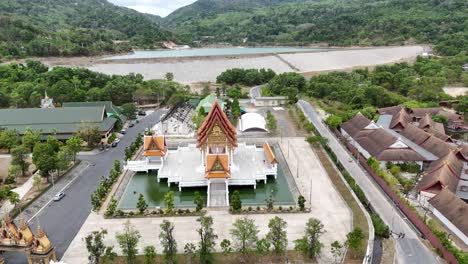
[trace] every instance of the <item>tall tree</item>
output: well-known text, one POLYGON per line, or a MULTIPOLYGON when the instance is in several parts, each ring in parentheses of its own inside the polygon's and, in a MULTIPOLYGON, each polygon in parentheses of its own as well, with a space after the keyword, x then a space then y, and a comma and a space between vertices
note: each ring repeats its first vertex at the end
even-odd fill
POLYGON ((14 165, 18 166, 21 170, 21 175, 24 177, 29 168, 30 165, 27 159, 28 159, 28 151, 26 147, 22 145, 18 145, 20 146, 14 147, 11 151, 11 155, 12 157, 11 164, 14 165))
POLYGON ((196 211, 199 212, 203 209, 204 203, 203 197, 201 195, 197 190, 194 194, 194 202, 196 206, 196 211))
POLYGON ((295 249, 305 254, 310 258, 313 258, 320 254, 323 245, 319 240, 321 235, 325 232, 323 228, 324 228, 323 224, 319 220, 314 218, 310 218, 306 225, 305 234, 302 239, 295 240, 295 249))
POLYGON ((268 232, 266 237, 269 241, 273 247, 276 254, 278 254, 282 253, 286 250, 287 246, 287 235, 286 231, 287 223, 281 218, 277 216, 270 220, 268 225, 269 229, 269 232, 268 232))
POLYGON ((7 129, 5 130, 0 130, 0 149, 7 149, 9 153, 10 151, 14 146, 18 145, 19 139, 19 138, 18 134, 16 130, 11 130, 7 129))
POLYGON ((215 240, 219 237, 214 233, 213 226, 213 220, 211 216, 202 215, 196 220, 200 223, 200 227, 197 231, 199 235, 200 239, 198 248, 199 258, 199 264, 207 264, 212 263, 213 259, 212 256, 212 252, 216 243, 215 240))
POLYGON ((240 194, 238 190, 235 190, 232 195, 231 198, 231 204, 230 202, 231 209, 232 211, 237 212, 242 209, 242 202, 240 198, 240 194))
POLYGON ((63 171, 67 169, 72 159, 72 155, 70 151, 69 151, 67 147, 62 147, 57 154, 57 160, 56 167, 59 177, 60 175, 60 171, 63 171))
POLYGON ((338 241, 333 241, 335 242, 331 243, 331 248, 330 250, 334 258, 334 262, 337 263, 339 258, 340 260, 343 253, 343 245, 338 241))
POLYGON ((147 204, 143 195, 144 194, 140 194, 138 199, 137 206, 138 209, 140 214, 143 214, 146 210, 148 208, 148 204, 147 204))
POLYGON ((258 228, 255 224, 253 219, 243 218, 235 220, 233 227, 230 231, 231 235, 234 237, 234 241, 236 241, 236 247, 238 251, 244 254, 253 249, 258 239, 258 232, 259 232, 258 228))
POLYGON ((166 220, 165 219, 161 225, 160 224, 161 231, 159 235, 159 236, 163 250, 165 261, 167 263, 172 264, 176 262, 177 244, 173 234, 174 228, 174 224, 166 220))
POLYGON ((236 121, 237 123, 237 119, 241 116, 241 111, 239 102, 237 98, 236 97, 233 101, 231 108, 232 108, 232 114, 236 121))
POLYGON ((166 80, 169 81, 173 81, 174 77, 174 74, 171 72, 167 72, 165 75, 166 80))
POLYGON ((104 239, 107 234, 107 230, 103 229, 99 231, 95 231, 91 232, 88 236, 86 236, 84 240, 85 240, 86 248, 88 252, 88 260, 92 263, 101 263, 101 258, 109 248, 112 250, 112 247, 107 247, 104 243, 104 239))
POLYGON ((40 131, 35 131, 29 128, 27 128, 23 134, 22 139, 22 144, 30 151, 32 151, 35 144, 40 141, 41 133, 40 131))
POLYGON ((137 110, 136 105, 133 103, 127 103, 120 106, 122 110, 122 114, 123 114, 129 118, 133 118, 135 117, 135 113, 137 110))
POLYGON ((101 134, 96 126, 90 123, 89 123, 84 122, 79 125, 77 132, 77 136, 84 140, 87 143, 88 147, 94 146, 95 144, 99 143, 99 142, 101 138, 101 134))
POLYGON ((38 170, 39 170, 42 177, 46 177, 49 182, 50 172, 57 168, 57 153, 53 145, 52 145, 47 142, 43 143, 37 143, 34 148, 32 158, 33 162, 38 170))
POLYGON ((73 156, 73 162, 75 162, 77 153, 79 152, 81 148, 82 140, 80 137, 76 136, 73 136, 66 141, 66 145, 72 154, 73 156))
POLYGON ((154 246, 148 246, 144 248, 144 264, 154 264, 156 259, 156 251, 154 246))
POLYGON ((168 191, 164 197, 164 204, 166 208, 166 213, 171 213, 174 207, 174 200, 175 198, 174 193, 173 191, 168 191))
POLYGON ((137 257, 138 251, 137 247, 140 237, 141 237, 139 233, 130 222, 128 219, 128 221, 124 223, 124 229, 123 233, 119 233, 115 236, 119 244, 123 254, 126 258, 128 264, 132 264, 135 263, 136 255, 137 257))

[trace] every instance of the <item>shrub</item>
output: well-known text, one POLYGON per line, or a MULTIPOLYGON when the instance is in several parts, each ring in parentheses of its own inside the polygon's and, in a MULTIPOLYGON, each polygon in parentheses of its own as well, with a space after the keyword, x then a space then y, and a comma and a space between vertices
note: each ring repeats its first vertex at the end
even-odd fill
POLYGON ((304 211, 305 207, 305 203, 306 201, 304 197, 305 196, 300 195, 298 198, 298 205, 301 211, 304 211))
POLYGON ((12 175, 8 176, 5 180, 5 184, 14 184, 15 182, 15 177, 12 175))
POLYGON ((389 228, 382 220, 379 216, 375 214, 371 214, 371 218, 373 223, 375 235, 380 237, 389 238, 390 234, 390 230, 389 228))
POLYGON ((238 212, 242 207, 242 202, 240 198, 240 194, 238 190, 234 191, 232 196, 231 197, 231 210, 234 212, 238 212))

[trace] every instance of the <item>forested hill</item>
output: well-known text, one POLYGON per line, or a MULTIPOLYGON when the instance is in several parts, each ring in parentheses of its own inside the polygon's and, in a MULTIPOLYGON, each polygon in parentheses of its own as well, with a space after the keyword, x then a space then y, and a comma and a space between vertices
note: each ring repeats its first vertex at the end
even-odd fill
POLYGON ((157 46, 159 41, 173 39, 172 33, 161 28, 156 22, 159 18, 137 12, 133 10, 116 6, 104 0, 5 0, 0 2, 0 56, 7 57, 18 57, 26 55, 46 56, 77 55, 93 55, 111 52, 128 51, 131 46, 150 47, 157 46))
POLYGON ((468 50, 468 1, 464 0, 338 0, 298 1, 288 0, 284 1, 252 0, 200 0, 191 5, 180 9, 163 19, 163 23, 176 33, 184 37, 186 41, 208 39, 214 42, 229 42, 235 44, 240 44, 244 38, 248 38, 248 44, 296 45, 300 44, 323 43, 340 46, 355 45, 381 45, 415 43, 431 43, 436 45, 436 50, 445 55, 452 55, 464 50, 468 50), (201 38, 204 36, 213 36, 213 38, 201 38))
POLYGON ((320 0, 199 0, 191 4, 178 9, 162 20, 162 24, 169 27, 178 25, 186 21, 213 17, 219 14, 230 12, 240 12, 238 11, 248 12, 254 8, 267 8, 286 3, 300 3, 318 1, 320 0))

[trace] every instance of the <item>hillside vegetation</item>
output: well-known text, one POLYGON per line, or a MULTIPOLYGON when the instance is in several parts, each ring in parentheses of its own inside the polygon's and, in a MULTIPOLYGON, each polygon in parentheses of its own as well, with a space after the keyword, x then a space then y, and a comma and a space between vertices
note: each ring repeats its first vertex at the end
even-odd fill
POLYGON ((158 17, 142 14, 132 10, 113 5, 104 0, 42 0, 38 1, 20 0, 0 1, 0 57, 19 57, 27 55, 40 56, 62 56, 93 55, 129 51, 133 47, 139 47, 150 48, 158 46, 158 42, 172 38, 172 34, 157 25, 158 17))
POLYGON ((363 45, 398 45, 410 43, 434 43, 437 51, 445 55, 453 55, 468 49, 468 2, 464 0, 353 0, 296 1, 238 0, 200 0, 191 5, 180 9, 163 19, 163 23, 185 38, 186 41, 203 39, 213 42, 227 42, 239 45, 245 37, 249 40, 246 44, 298 45, 308 45, 312 43, 325 43, 338 46, 363 45), (212 38, 203 38, 203 36, 212 36, 212 38))

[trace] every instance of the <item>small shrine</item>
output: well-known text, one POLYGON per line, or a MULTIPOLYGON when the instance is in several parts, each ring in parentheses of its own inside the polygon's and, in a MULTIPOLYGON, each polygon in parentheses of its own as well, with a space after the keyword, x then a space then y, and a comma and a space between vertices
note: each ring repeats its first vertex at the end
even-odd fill
POLYGON ((47 94, 47 92, 45 92, 45 94, 44 98, 41 99, 41 103, 40 108, 46 108, 44 109, 51 108, 55 108, 55 107, 54 103, 53 98, 49 98, 47 94))

